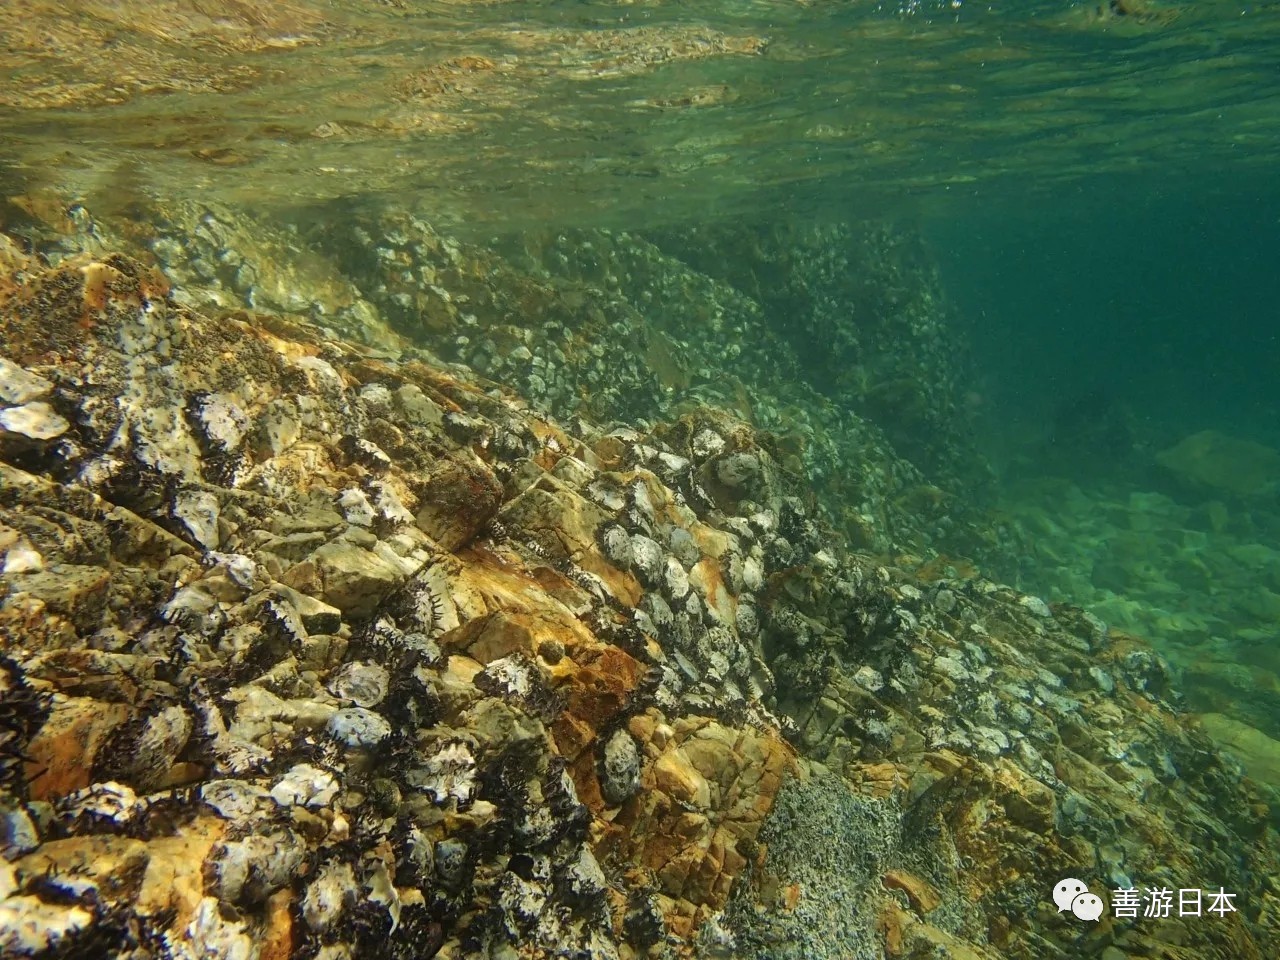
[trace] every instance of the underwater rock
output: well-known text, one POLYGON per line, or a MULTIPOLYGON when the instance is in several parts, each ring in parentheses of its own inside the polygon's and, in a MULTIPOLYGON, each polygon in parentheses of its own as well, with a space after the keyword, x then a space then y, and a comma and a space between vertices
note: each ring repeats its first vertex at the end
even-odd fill
POLYGON ((721 482, 732 488, 741 488, 748 492, 761 473, 761 466, 758 458, 748 452, 736 452, 716 461, 716 475, 721 482))
POLYGON ((45 378, 33 374, 0 355, 0 402, 6 405, 20 406, 47 396, 53 389, 53 384, 45 378))
POLYGON ((350 617, 359 618, 371 615, 383 598, 403 582, 409 572, 402 564, 389 561, 385 556, 347 540, 329 542, 311 554, 301 563, 284 574, 284 582, 300 588, 306 584, 306 578, 313 576, 318 582, 320 598, 350 617))
POLYGON ((1260 731, 1230 717, 1215 712, 1198 715, 1199 723, 1217 742, 1226 746, 1239 757, 1249 775, 1260 782, 1280 789, 1280 743, 1260 731))
POLYGON ((338 710, 326 723, 326 732, 337 741, 349 747, 373 747, 391 736, 392 730, 387 721, 378 714, 364 708, 357 707, 338 710))
POLYGON ((438 468, 428 477, 419 494, 422 504, 415 518, 417 524, 446 550, 454 550, 471 540, 495 515, 501 500, 501 485, 493 474, 482 465, 452 459, 438 468))
MULTIPOLYGON (((23 263, 23 281, 0 286, 0 350, 25 364, 24 404, 55 396, 86 414, 42 452, 0 444, 0 546, 6 566, 0 604, 0 790, 7 858, 0 866, 0 949, 7 954, 107 955, 143 938, 178 956, 644 956, 880 956, 888 947, 1044 957, 1040 905, 1055 882, 1084 864, 1105 863, 1141 882, 1211 877, 1257 908, 1176 932, 1197 957, 1273 957, 1277 851, 1267 793, 1174 712, 1175 677, 1146 646, 1057 603, 1045 611, 1016 591, 973 576, 931 582, 854 552, 814 509, 777 439, 708 406, 634 428, 556 422, 461 368, 415 353, 389 354, 282 317, 210 316, 167 299, 142 265, 112 254, 83 265, 23 263)), ((539 365, 547 399, 565 389, 569 355, 539 365)), ((871 441, 857 449, 867 471, 908 469, 871 441)), ((230 249, 213 223, 194 247, 230 249)), ((546 345, 522 343, 530 371, 546 345)))
POLYGON ((390 682, 390 676, 387 670, 379 664, 373 663, 350 662, 343 665, 329 681, 328 686, 331 692, 339 698, 354 703, 357 707, 370 708, 377 706, 387 695, 390 682))
POLYGON ((640 757, 634 740, 625 730, 618 730, 606 742, 602 757, 601 790, 604 799, 611 805, 621 804, 636 791, 640 782, 640 757))
POLYGON ((339 788, 336 778, 330 773, 308 764, 298 764, 293 767, 270 789, 269 796, 282 807, 299 806, 318 808, 325 808, 336 798, 339 788))
POLYGON ((9 407, 0 411, 0 440, 23 438, 34 441, 46 441, 61 436, 71 425, 48 404, 42 401, 34 401, 19 406, 9 407))
POLYGON ((1205 430, 1185 438, 1176 445, 1157 454, 1156 461, 1178 476, 1199 485, 1246 497, 1255 497, 1275 492, 1280 482, 1280 452, 1256 442, 1226 435, 1213 430, 1205 430))

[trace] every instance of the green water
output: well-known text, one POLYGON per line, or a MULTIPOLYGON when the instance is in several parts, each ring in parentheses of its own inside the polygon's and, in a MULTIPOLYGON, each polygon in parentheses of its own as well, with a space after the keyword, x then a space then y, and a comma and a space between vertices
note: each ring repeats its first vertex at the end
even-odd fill
POLYGON ((967 321, 974 350, 978 426, 984 448, 1003 476, 1002 504, 1021 518, 1026 538, 1014 580, 1049 597, 1083 602, 1115 627, 1151 638, 1184 673, 1184 690, 1193 709, 1234 713, 1273 736, 1280 732, 1274 606, 1280 531, 1274 490, 1247 497, 1182 477, 1160 463, 1160 453, 1199 431, 1209 430, 1275 447, 1280 444, 1280 391, 1275 374, 1280 353, 1275 322, 1280 283, 1273 265, 1280 245, 1280 209, 1274 184, 1241 166, 1195 185, 1183 176, 1092 179, 1021 202, 990 188, 925 225, 942 265, 944 285, 967 321))
MULTIPOLYGON (((1082 603, 1117 629, 1149 638, 1177 667, 1191 711, 1230 715, 1280 740, 1280 478, 1249 491, 1221 487, 1170 467, 1164 454, 1200 430, 1280 450, 1280 180, 1280 3, 854 2, 487 2, 101 3, 71 1, 1 7, 0 190, 11 201, 5 216, 78 200, 106 221, 191 200, 221 204, 311 232, 384 208, 404 209, 468 240, 603 227, 668 238, 688 226, 886 220, 924 238, 924 256, 936 263, 963 375, 964 417, 995 480, 982 509, 1011 531, 1009 554, 992 573, 1049 599, 1082 603)), ((888 424, 896 443, 932 450, 926 427, 888 424)), ((789 337, 783 308, 773 318, 789 337)))
POLYGON ((1061 188, 1125 174, 1154 187, 1172 178, 1186 187, 1252 171, 1265 178, 1280 125, 1274 105, 1280 78, 1274 68, 1280 9, 1276 4, 1127 2, 1123 4, 910 2, 567 3, 298 1, 266 6, 226 1, 120 3, 8 4, 0 13, 0 72, 14 80, 0 97, 7 182, 30 191, 49 185, 107 203, 126 203, 134 192, 214 197, 273 211, 350 196, 423 206, 458 229, 607 224, 622 226, 740 213, 805 215, 851 205, 859 211, 947 207, 966 184, 986 184, 1055 205, 1061 188))
MULTIPOLYGON (((1215 493, 1178 484, 1154 464, 1153 454, 1204 428, 1277 446, 1276 252, 1280 204, 1273 173, 1280 137, 1280 4, 1199 3, 628 3, 300 2, 260 7, 227 1, 193 5, 160 2, 5 5, 0 71, 11 79, 0 99, 0 183, 27 206, 76 197, 99 215, 126 217, 141 205, 193 198, 321 228, 350 209, 408 208, 464 237, 602 226, 647 231, 705 222, 885 219, 925 235, 958 327, 974 353, 964 397, 982 450, 1004 481, 1005 508, 1051 510, 1056 494, 1026 493, 1028 479, 1069 478, 1100 516, 1133 493, 1159 493, 1192 510, 1215 493)), ((1108 606, 1112 594, 1093 583, 1098 550, 1080 546, 1090 535, 1068 524, 1046 559, 1027 554, 1012 575, 1026 587, 1108 606)), ((1269 497, 1231 504, 1235 539, 1272 547, 1269 497)), ((1246 613, 1234 624, 1220 599, 1197 639, 1231 645, 1233 629, 1270 632, 1276 621, 1246 613)), ((1154 541, 1123 562, 1156 571, 1174 563, 1154 541)), ((1167 642, 1158 619, 1131 614, 1124 624, 1167 642)), ((1103 578, 1143 604, 1145 579, 1103 578)), ((1193 595, 1234 591, 1213 580, 1193 595)), ((1224 527, 1194 550, 1213 552, 1224 527)))
POLYGON ((1043 429, 1061 403, 1095 391, 1106 394, 1154 434, 1216 427, 1274 444, 1280 437, 1276 372, 1280 358, 1275 320, 1280 299, 1280 275, 1274 267, 1280 246, 1280 194, 1273 180, 1223 169, 1220 176, 1201 184, 1163 182, 1158 178, 1108 178, 1067 186, 1052 195, 1023 204, 988 189, 947 218, 934 218, 926 226, 943 267, 946 288, 966 318, 985 381, 983 387, 990 423, 1008 424, 1012 435, 1024 437, 1043 429))

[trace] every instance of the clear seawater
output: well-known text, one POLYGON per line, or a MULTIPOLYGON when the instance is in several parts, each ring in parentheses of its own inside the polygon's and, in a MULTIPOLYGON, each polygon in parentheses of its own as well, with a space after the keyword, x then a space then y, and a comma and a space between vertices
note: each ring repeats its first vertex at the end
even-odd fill
POLYGON ((401 204, 466 238, 581 227, 655 228, 744 217, 785 220, 885 218, 925 236, 973 361, 970 401, 985 453, 1002 479, 999 512, 1024 530, 1027 546, 1012 576, 1025 588, 1092 607, 1118 628, 1148 636, 1183 670, 1191 709, 1230 712, 1280 740, 1280 596, 1280 513, 1274 489, 1242 497, 1196 485, 1162 467, 1157 455, 1204 429, 1280 450, 1280 176, 1280 3, 1028 0, 1018 3, 779 0, 589 2, 480 0, 112 2, 0 3, 0 191, 11 199, 76 198, 100 216, 125 215, 140 199, 216 201, 282 221, 316 223, 353 207, 401 204), (1244 665, 1255 688, 1245 692, 1222 677, 1244 665))
MULTIPOLYGON (((983 184, 921 222, 975 354, 973 400, 985 451, 1001 477, 1001 499, 1026 534, 1018 568, 1005 574, 1051 599, 1080 602, 1117 628, 1147 637, 1178 667, 1190 710, 1235 715, 1273 738, 1280 737, 1280 611, 1269 602, 1280 586, 1280 476, 1247 496, 1190 478, 1162 464, 1163 453, 1202 430, 1255 445, 1253 452, 1280 450, 1280 270, 1280 183, 1266 168, 1280 141, 1240 149, 1235 160, 1206 160, 1190 143, 1192 132, 1223 121, 1213 114, 1170 124, 1170 137, 1185 137, 1189 145, 1169 143, 1166 157, 1126 173, 1085 177, 1029 198, 1007 184, 983 184)), ((1227 458, 1220 465, 1229 473, 1248 467, 1227 458)))

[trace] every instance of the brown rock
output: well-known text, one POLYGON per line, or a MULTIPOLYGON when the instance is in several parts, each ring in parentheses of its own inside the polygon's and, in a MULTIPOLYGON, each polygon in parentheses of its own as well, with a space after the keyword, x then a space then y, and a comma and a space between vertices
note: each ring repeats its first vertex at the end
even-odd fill
POLYGON ((941 904, 941 898, 933 887, 926 881, 904 870, 895 869, 885 873, 882 878, 882 882, 886 888, 902 890, 906 894, 913 909, 921 915, 930 913, 941 904))
POLYGON ((691 805, 703 810, 710 809, 711 801, 710 786, 682 751, 664 752, 653 764, 650 770, 653 787, 680 803, 691 805))
POLYGON ((189 922, 206 891, 202 866, 214 844, 223 837, 226 823, 215 817, 202 815, 185 827, 179 835, 155 838, 148 842, 149 860, 137 901, 137 907, 140 912, 152 914, 171 909, 175 911, 175 922, 184 925, 189 922))
POLYGON ((77 874, 93 881, 108 902, 130 901, 136 898, 143 885, 151 854, 147 842, 132 838, 113 836, 87 836, 48 841, 37 850, 16 862, 19 876, 25 880, 53 874, 77 874))
POLYGON ((475 461, 452 459, 439 464, 419 490, 420 506, 415 518, 417 525, 440 544, 443 549, 453 551, 467 543, 490 522, 497 512, 502 496, 502 485, 487 467, 475 461))
POLYGON ((266 922, 261 941, 259 960, 288 960, 293 954, 292 910, 294 895, 292 889, 284 888, 272 894, 266 901, 266 922))
POLYGON ((375 552, 344 540, 335 540, 318 549, 306 560, 290 569, 283 579, 286 584, 304 593, 317 589, 325 601, 352 618, 369 617, 385 597, 407 577, 407 571, 375 552))
POLYGON ((790 763, 790 751, 776 735, 750 729, 736 730, 704 718, 684 718, 670 725, 651 712, 632 718, 629 727, 650 761, 642 771, 641 789, 625 803, 615 822, 626 833, 618 842, 626 855, 655 873, 663 893, 689 902, 695 909, 719 910, 726 902, 733 882, 749 861, 748 855, 790 763))
POLYGON ((574 560, 596 551, 595 544, 596 530, 610 518, 603 510, 554 478, 545 476, 505 505, 499 517, 506 525, 528 532, 552 558, 574 560))
POLYGON ((52 612, 63 615, 82 631, 93 631, 101 622, 105 611, 111 584, 111 574, 101 567, 62 563, 44 571, 14 576, 11 580, 11 597, 26 594, 41 600, 52 612))
POLYGON ((33 799, 44 800, 56 799, 89 785, 97 752, 118 726, 131 716, 126 706, 81 698, 59 697, 55 698, 52 712, 48 720, 30 744, 27 771, 33 799))

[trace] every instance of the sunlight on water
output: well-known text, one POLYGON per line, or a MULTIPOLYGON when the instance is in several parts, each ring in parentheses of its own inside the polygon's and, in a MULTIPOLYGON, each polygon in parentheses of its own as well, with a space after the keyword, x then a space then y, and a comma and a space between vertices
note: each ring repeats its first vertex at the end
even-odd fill
POLYGON ((14 957, 695 960, 1275 960, 1280 945, 1280 1, 1191 0, 37 0, 0 3, 0 954, 14 957))
POLYGON ((1280 128, 1272 103, 1280 83, 1272 55, 1280 18, 1277 4, 1083 4, 827 3, 291 3, 264 5, 208 0, 199 4, 78 2, 4 5, 0 73, 10 78, 0 96, 1 160, 10 192, 54 189, 124 203, 132 191, 223 199, 263 209, 354 197, 421 204, 466 226, 645 221, 827 204, 832 196, 867 202, 947 186, 1006 179, 1039 185, 1135 171, 1264 163, 1280 128))

